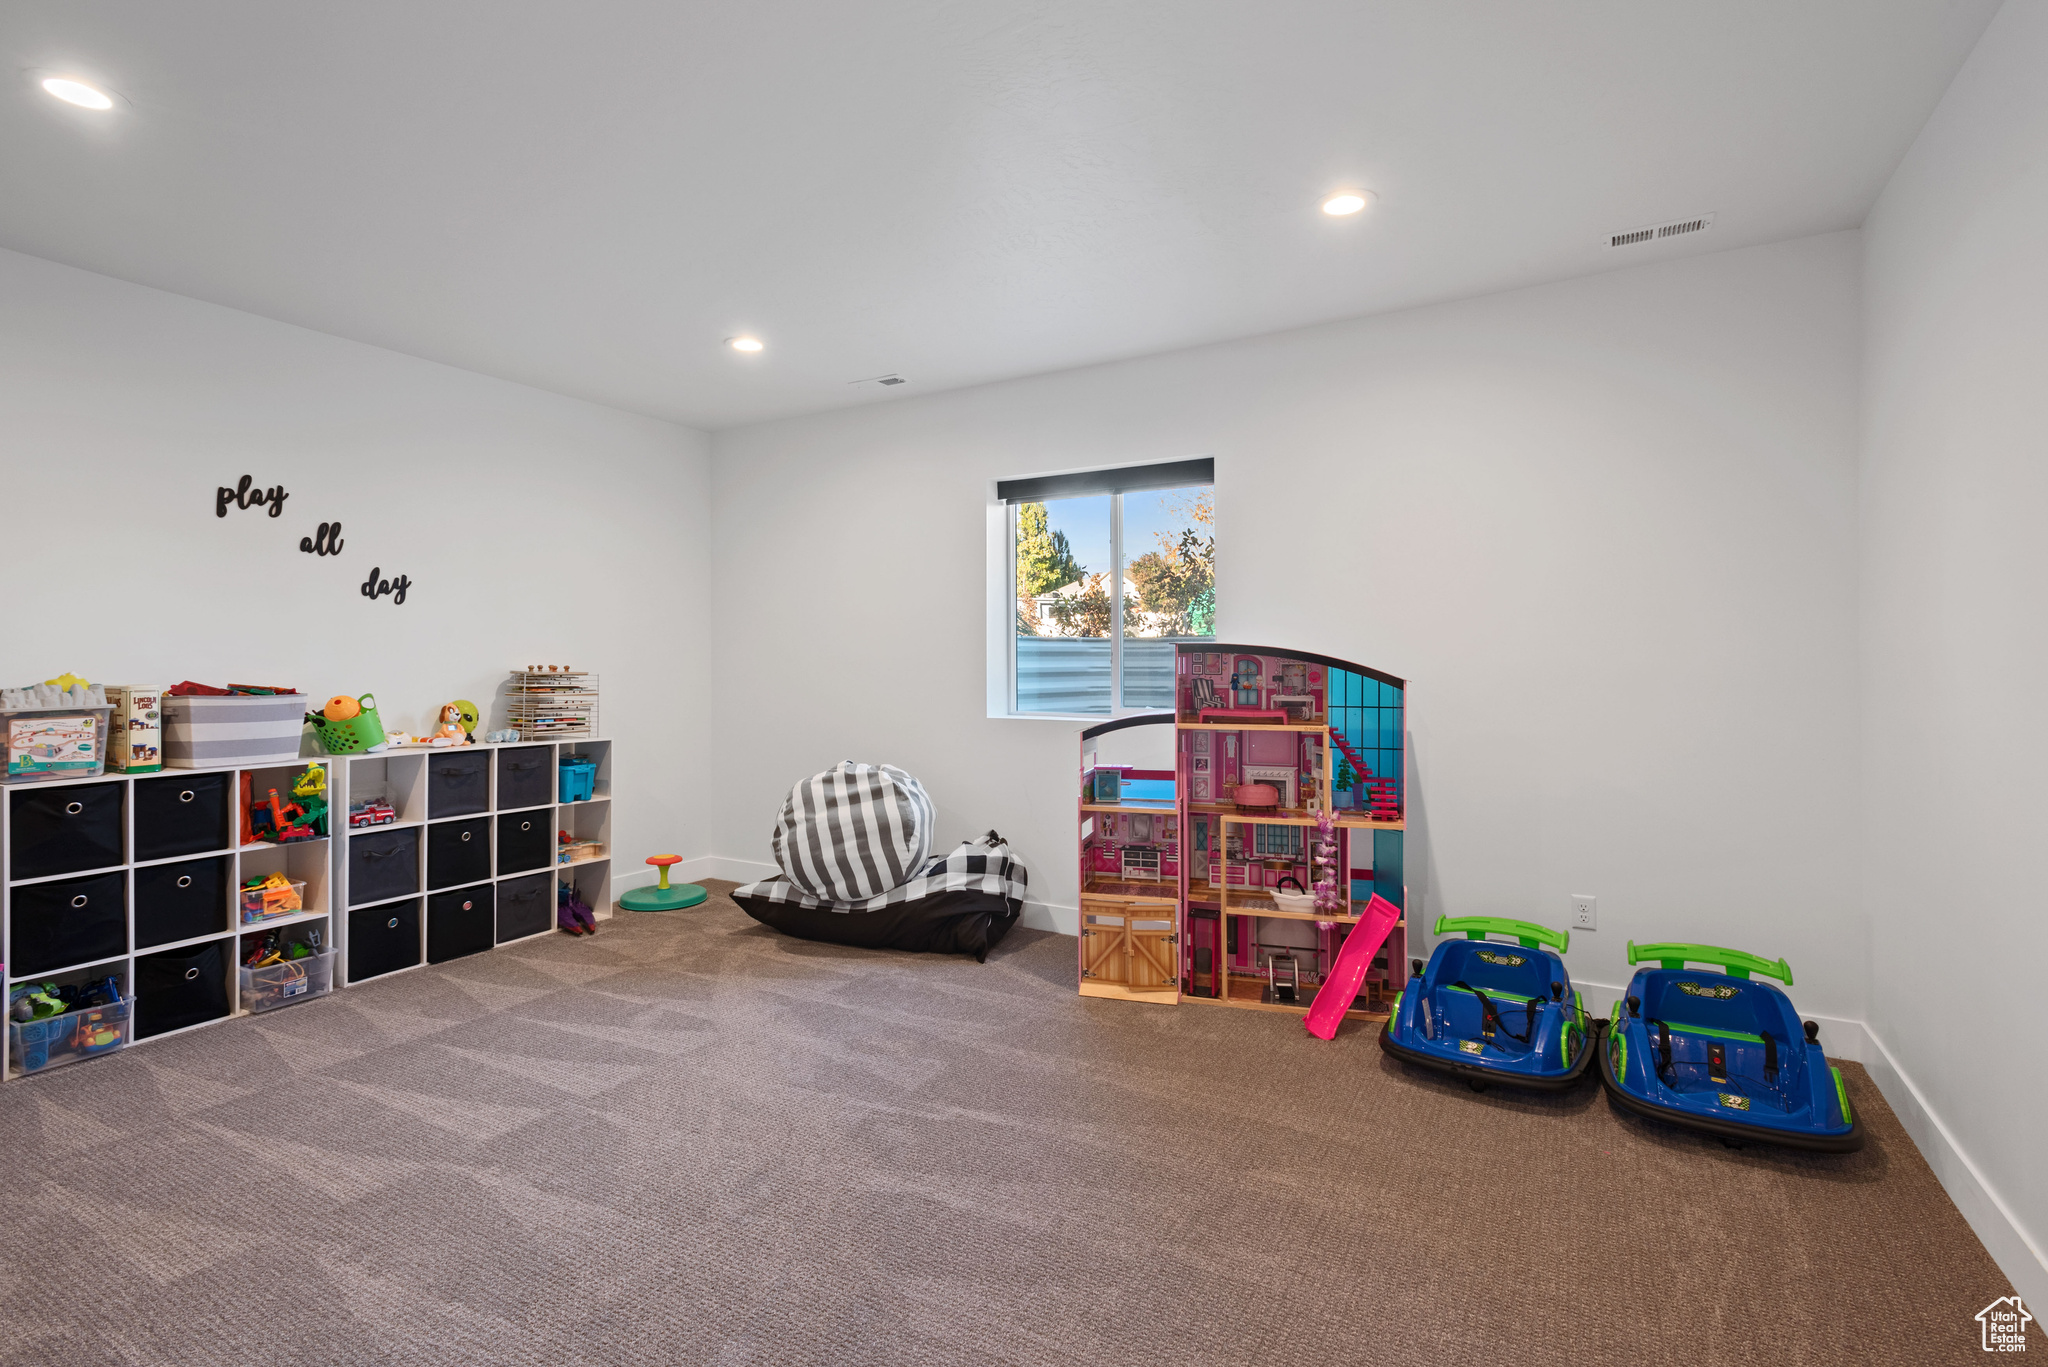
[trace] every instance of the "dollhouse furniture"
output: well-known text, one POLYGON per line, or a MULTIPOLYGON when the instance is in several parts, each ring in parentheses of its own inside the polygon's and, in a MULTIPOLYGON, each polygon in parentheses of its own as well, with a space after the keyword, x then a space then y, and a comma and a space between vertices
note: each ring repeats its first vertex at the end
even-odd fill
MULTIPOLYGON (((1327 657, 1258 646, 1183 643, 1176 652, 1176 712, 1119 719, 1083 731, 1078 789, 1080 918, 1079 991, 1084 996, 1167 1004, 1189 1001, 1302 1014, 1335 967, 1346 937, 1375 892, 1398 910, 1405 907, 1403 780, 1406 683, 1380 671, 1327 657), (1173 769, 1147 770, 1099 761, 1118 731, 1170 727, 1173 769), (1334 829, 1326 839, 1318 828, 1326 812, 1334 829), (1294 889, 1319 893, 1305 908, 1294 889), (1337 871, 1317 890, 1317 869, 1337 871), (1111 768, 1120 782, 1105 786, 1100 775, 1111 768), (1150 797, 1125 795, 1149 783, 1150 797)), ((1369 965, 1347 1015, 1383 1018, 1405 976, 1405 913, 1369 965)))

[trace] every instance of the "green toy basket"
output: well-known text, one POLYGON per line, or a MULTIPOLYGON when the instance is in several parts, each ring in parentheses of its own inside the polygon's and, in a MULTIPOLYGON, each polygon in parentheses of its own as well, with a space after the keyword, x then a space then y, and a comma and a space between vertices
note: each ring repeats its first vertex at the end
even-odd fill
POLYGON ((343 721, 332 721, 319 712, 307 712, 307 721, 313 725, 324 749, 332 756, 360 752, 385 742, 386 736, 377 712, 373 694, 366 693, 358 699, 362 709, 357 716, 343 721))

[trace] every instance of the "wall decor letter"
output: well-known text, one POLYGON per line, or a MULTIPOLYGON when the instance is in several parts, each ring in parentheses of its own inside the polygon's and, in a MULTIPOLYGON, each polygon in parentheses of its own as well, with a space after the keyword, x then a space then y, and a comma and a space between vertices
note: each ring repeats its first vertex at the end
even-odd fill
POLYGON ((268 504, 270 517, 276 518, 281 514, 283 504, 289 495, 282 485, 271 486, 267 491, 259 488, 252 488, 252 477, 246 474, 241 476, 236 487, 218 486, 216 498, 216 516, 224 518, 230 505, 245 509, 268 504))
POLYGON ((338 554, 342 550, 341 523, 337 521, 332 523, 322 522, 314 537, 302 537, 299 549, 304 553, 312 553, 324 557, 338 554))
POLYGON ((400 574, 395 580, 379 579, 381 567, 373 567, 360 590, 363 595, 373 601, 380 596, 390 595, 394 604, 404 604, 410 584, 409 577, 400 574))

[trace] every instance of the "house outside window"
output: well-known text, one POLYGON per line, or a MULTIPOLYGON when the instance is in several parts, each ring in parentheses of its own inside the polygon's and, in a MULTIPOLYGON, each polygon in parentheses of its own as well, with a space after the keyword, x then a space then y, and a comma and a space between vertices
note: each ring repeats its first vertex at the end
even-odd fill
POLYGON ((997 492, 1007 524, 1010 623, 1006 624, 1009 711, 1012 715, 1111 716, 1172 708, 1175 643, 1214 639, 1215 620, 1213 459, 1205 459, 998 482, 997 492))

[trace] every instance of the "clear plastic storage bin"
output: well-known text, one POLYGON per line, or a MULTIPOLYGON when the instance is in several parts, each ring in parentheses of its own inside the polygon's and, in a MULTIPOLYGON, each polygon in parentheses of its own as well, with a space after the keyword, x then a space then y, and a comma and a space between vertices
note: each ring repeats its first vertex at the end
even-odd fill
POLYGON ((130 1042, 132 1031, 131 1015, 133 1003, 131 999, 104 1006, 92 1007, 40 1020, 8 1023, 9 1054, 14 1071, 24 1074, 39 1072, 117 1050, 130 1042))
POLYGON ((4 750, 4 775, 0 775, 0 782, 17 783, 97 777, 104 773, 111 706, 81 706, 0 710, 0 750, 4 750))
POLYGON ((333 953, 329 952, 262 967, 240 969, 240 998, 242 1008, 251 1013, 259 1013, 329 993, 332 988, 333 953))
POLYGON ((295 913, 304 909, 305 880, 290 880, 289 889, 270 886, 240 889, 242 924, 252 924, 276 917, 295 913))

